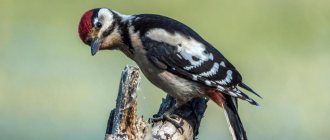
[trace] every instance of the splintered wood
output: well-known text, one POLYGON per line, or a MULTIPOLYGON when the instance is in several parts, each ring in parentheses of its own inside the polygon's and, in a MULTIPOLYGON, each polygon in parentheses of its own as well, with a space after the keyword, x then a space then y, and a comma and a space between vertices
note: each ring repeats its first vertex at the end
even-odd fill
MULTIPOLYGON (((181 107, 174 112, 175 117, 174 119, 179 125, 180 123, 181 128, 178 128, 169 121, 165 120, 156 122, 149 122, 144 121, 142 117, 137 117, 137 95, 136 91, 138 87, 140 79, 139 72, 139 68, 134 66, 126 66, 122 73, 119 88, 118 94, 116 102, 116 107, 111 111, 108 122, 106 131, 105 140, 147 140, 151 139, 160 140, 176 140, 180 139, 187 140, 195 139, 198 134, 198 128, 206 108, 206 104, 208 100, 204 98, 198 98, 194 99, 181 107)), ((172 106, 173 106, 175 102, 174 98, 167 96, 163 101, 160 107, 159 111, 156 115, 161 115, 172 106)))

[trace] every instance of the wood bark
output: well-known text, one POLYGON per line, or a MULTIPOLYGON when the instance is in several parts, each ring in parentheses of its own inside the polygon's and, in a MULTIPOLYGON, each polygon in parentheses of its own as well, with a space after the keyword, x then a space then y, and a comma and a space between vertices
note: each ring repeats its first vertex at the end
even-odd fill
MULTIPOLYGON (((166 120, 154 122, 148 121, 150 122, 145 121, 142 117, 137 116, 137 95, 136 91, 138 87, 140 79, 139 72, 139 68, 134 66, 126 66, 122 73, 119 88, 118 94, 116 102, 116 107, 111 111, 108 122, 106 131, 105 140, 147 140, 151 139, 160 140, 187 140, 196 139, 201 121, 203 117, 207 104, 208 100, 205 98, 196 98, 192 100, 176 110, 173 113, 175 117, 174 119, 181 127, 183 131, 174 126, 170 121, 166 120)), ((162 100, 158 113, 153 116, 155 117, 161 115, 175 104, 175 99, 169 96, 162 100)))

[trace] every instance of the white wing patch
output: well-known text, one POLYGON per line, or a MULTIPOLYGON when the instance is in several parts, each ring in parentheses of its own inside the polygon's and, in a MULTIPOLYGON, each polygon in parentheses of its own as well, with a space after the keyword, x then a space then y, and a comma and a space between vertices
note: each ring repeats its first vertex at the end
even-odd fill
POLYGON ((209 77, 214 75, 218 72, 219 68, 219 63, 214 63, 214 64, 210 70, 206 72, 204 72, 198 75, 201 75, 199 76, 209 77))
POLYGON ((209 58, 212 62, 214 58, 212 53, 209 54, 209 58))
POLYGON ((234 73, 230 70, 228 70, 227 73, 226 78, 222 80, 218 81, 215 81, 218 83, 222 85, 226 85, 231 82, 232 78, 233 80, 232 73, 234 73))
POLYGON ((205 84, 209 86, 211 86, 211 81, 209 80, 205 80, 205 84))
POLYGON ((201 66, 204 62, 209 60, 213 60, 213 56, 210 52, 209 54, 204 53, 205 49, 205 46, 201 43, 192 38, 188 37, 176 32, 172 34, 163 29, 156 28, 151 30, 146 33, 146 36, 153 40, 160 42, 163 42, 173 46, 177 46, 178 50, 178 53, 183 57, 178 57, 189 61, 191 66, 187 66, 183 68, 186 70, 190 70, 197 67, 201 66), (192 57, 196 58, 198 59, 192 59, 194 58, 192 57))
POLYGON ((195 63, 193 63, 189 60, 191 64, 192 65, 184 67, 185 70, 190 70, 194 68, 200 67, 204 61, 201 61, 201 60, 195 63))
POLYGON ((225 63, 222 61, 221 61, 220 65, 224 67, 226 67, 225 63))
POLYGON ((193 74, 193 78, 191 78, 195 81, 199 80, 198 79, 198 76, 193 74))

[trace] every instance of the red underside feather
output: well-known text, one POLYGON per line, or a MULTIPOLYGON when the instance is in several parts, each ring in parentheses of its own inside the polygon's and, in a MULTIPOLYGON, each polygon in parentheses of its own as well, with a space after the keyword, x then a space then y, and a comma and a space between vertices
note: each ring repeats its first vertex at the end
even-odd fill
POLYGON ((225 103, 225 98, 222 93, 217 90, 218 89, 213 88, 208 90, 207 91, 206 93, 208 97, 212 100, 218 105, 221 107, 223 107, 224 101, 225 103))

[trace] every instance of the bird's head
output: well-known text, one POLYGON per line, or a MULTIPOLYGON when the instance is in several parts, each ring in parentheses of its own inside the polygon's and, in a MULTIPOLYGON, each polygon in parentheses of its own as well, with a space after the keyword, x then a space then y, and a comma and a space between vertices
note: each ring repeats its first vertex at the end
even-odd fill
POLYGON ((118 13, 112 10, 105 8, 96 8, 98 9, 93 9, 86 12, 85 12, 81 18, 78 29, 79 35, 81 39, 85 44, 90 46, 91 48, 91 54, 94 55, 100 50, 104 50, 106 49, 110 50, 115 49, 122 45, 122 41, 119 29, 119 25, 122 19, 121 15, 118 13))

